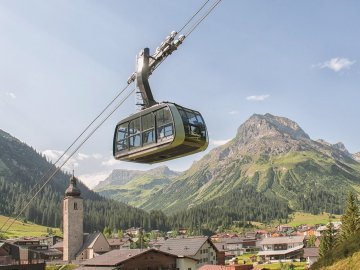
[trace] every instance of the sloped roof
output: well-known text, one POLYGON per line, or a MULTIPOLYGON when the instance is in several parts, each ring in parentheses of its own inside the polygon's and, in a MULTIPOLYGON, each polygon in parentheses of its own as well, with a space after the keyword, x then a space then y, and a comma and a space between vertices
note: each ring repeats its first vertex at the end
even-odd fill
POLYGON ((52 246, 50 247, 53 248, 63 248, 63 241, 60 241, 58 242, 52 246))
POLYGON ((313 247, 309 248, 304 248, 304 253, 303 257, 305 258, 310 257, 319 257, 319 248, 313 247))
POLYGON ((190 237, 188 238, 173 238, 167 239, 164 243, 160 248, 160 250, 166 252, 178 255, 189 256, 194 256, 198 252, 205 242, 209 241, 209 242, 213 247, 216 251, 217 249, 215 246, 208 237, 190 237))
POLYGON ((260 245, 264 245, 281 244, 287 244, 296 243, 300 243, 304 241, 305 236, 301 235, 303 236, 295 236, 277 237, 272 237, 264 238, 260 243, 260 245))
POLYGON ((84 262, 83 263, 84 266, 100 266, 104 267, 115 266, 120 264, 128 260, 138 256, 149 252, 153 252, 160 253, 175 257, 179 257, 176 255, 154 249, 147 249, 143 250, 139 249, 131 249, 127 250, 123 249, 116 249, 99 256, 95 257, 84 262))
POLYGON ((271 250, 261 251, 256 255, 260 256, 264 256, 279 255, 284 255, 292 252, 297 251, 303 248, 303 246, 298 246, 293 248, 285 250, 271 250))
POLYGON ((81 253, 86 249, 92 249, 96 241, 102 234, 101 232, 95 232, 90 234, 84 235, 84 242, 82 246, 76 256, 77 256, 81 253))

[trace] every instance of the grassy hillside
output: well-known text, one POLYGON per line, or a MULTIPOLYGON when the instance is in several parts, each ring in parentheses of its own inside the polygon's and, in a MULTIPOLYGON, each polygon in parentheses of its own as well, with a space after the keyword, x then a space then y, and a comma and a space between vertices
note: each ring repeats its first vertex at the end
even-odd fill
MULTIPOLYGON (((294 214, 290 216, 291 221, 288 224, 293 227, 299 226, 299 225, 303 224, 310 225, 323 224, 327 224, 329 221, 329 214, 327 213, 323 213, 318 215, 314 215, 309 213, 297 212, 294 213, 294 214)), ((332 215, 332 221, 339 221, 341 217, 340 215, 332 215)))
POLYGON ((360 252, 356 252, 358 253, 355 253, 351 256, 345 259, 339 261, 333 265, 331 266, 321 268, 321 270, 356 270, 360 269, 360 252))
POLYGON ((127 183, 123 185, 108 185, 94 190, 103 196, 119 201, 130 204, 131 205, 137 207, 141 205, 163 187, 172 181, 168 178, 155 178, 149 175, 142 175, 144 176, 138 177, 127 183))
POLYGON ((180 177, 168 187, 162 190, 141 206, 147 210, 160 208, 169 213, 197 205, 215 198, 224 196, 235 188, 245 183, 255 186, 258 192, 287 201, 293 210, 309 212, 315 214, 323 212, 341 213, 345 197, 349 190, 359 191, 360 175, 360 163, 350 160, 341 162, 318 151, 310 151, 294 152, 273 157, 265 156, 249 156, 223 161, 217 160, 216 156, 221 156, 218 148, 180 177))
MULTIPOLYGON (((6 238, 12 238, 28 236, 33 236, 35 237, 48 235, 48 231, 49 227, 38 225, 34 223, 29 222, 25 222, 17 220, 14 223, 9 230, 4 236, 6 238)), ((8 218, 8 217, 1 215, 0 216, 0 227, 5 223, 8 218)), ((59 228, 51 228, 54 234, 61 236, 62 234, 59 228)), ((11 224, 12 220, 9 220, 4 227, 5 229, 11 224)))

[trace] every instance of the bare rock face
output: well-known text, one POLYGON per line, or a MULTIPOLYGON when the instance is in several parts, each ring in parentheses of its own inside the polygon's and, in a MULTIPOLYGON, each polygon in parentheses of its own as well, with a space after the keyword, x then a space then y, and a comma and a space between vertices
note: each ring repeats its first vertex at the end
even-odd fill
POLYGON ((250 154, 281 154, 286 152, 306 150, 310 141, 310 137, 302 129, 297 123, 287 118, 276 116, 269 114, 262 115, 258 114, 254 114, 243 124, 239 127, 234 144, 239 152, 250 154))
POLYGON ((360 162, 360 152, 356 152, 358 153, 355 153, 352 155, 355 160, 359 162, 360 162))

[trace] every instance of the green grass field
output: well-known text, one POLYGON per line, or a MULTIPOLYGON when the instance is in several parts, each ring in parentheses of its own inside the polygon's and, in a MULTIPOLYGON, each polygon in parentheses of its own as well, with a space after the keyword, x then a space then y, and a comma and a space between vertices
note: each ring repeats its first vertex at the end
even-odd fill
MULTIPOLYGON (((318 215, 314 215, 307 213, 297 212, 296 211, 292 217, 292 221, 288 223, 289 225, 294 227, 298 226, 302 224, 312 225, 321 224, 327 224, 329 221, 329 214, 327 213, 322 214, 318 215)), ((333 215, 332 221, 339 221, 341 216, 339 215, 333 215)))
POLYGON ((46 270, 72 270, 77 268, 79 266, 71 264, 69 265, 48 265, 46 266, 46 270))
MULTIPOLYGON (((25 223, 21 220, 18 220, 14 222, 14 223, 10 228, 5 234, 2 233, 5 238, 12 238, 30 236, 38 237, 39 236, 44 236, 48 235, 48 231, 49 227, 47 227, 39 225, 29 222, 25 223)), ((0 226, 1 228, 8 218, 8 217, 0 215, 0 226)), ((62 234, 59 228, 51 228, 54 234, 61 236, 62 234)), ((6 224, 3 229, 3 231, 6 230, 13 220, 11 218, 6 224)))
MULTIPOLYGON (((266 269, 273 270, 277 270, 286 269, 288 268, 284 267, 286 265, 290 265, 290 263, 284 263, 283 266, 283 268, 281 268, 281 264, 279 263, 273 263, 271 264, 262 264, 254 266, 254 270, 266 269)), ((306 267, 306 263, 304 262, 295 262, 291 263, 295 266, 294 270, 303 270, 307 269, 306 267)))

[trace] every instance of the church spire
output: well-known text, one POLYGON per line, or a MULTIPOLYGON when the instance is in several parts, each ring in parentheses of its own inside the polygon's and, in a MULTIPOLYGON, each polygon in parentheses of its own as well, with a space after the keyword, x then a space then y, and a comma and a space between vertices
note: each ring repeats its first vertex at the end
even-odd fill
POLYGON ((77 183, 78 179, 74 176, 74 172, 73 170, 73 174, 71 178, 70 179, 70 184, 68 188, 66 189, 65 194, 67 196, 79 197, 81 195, 81 191, 80 190, 77 186, 77 183))

